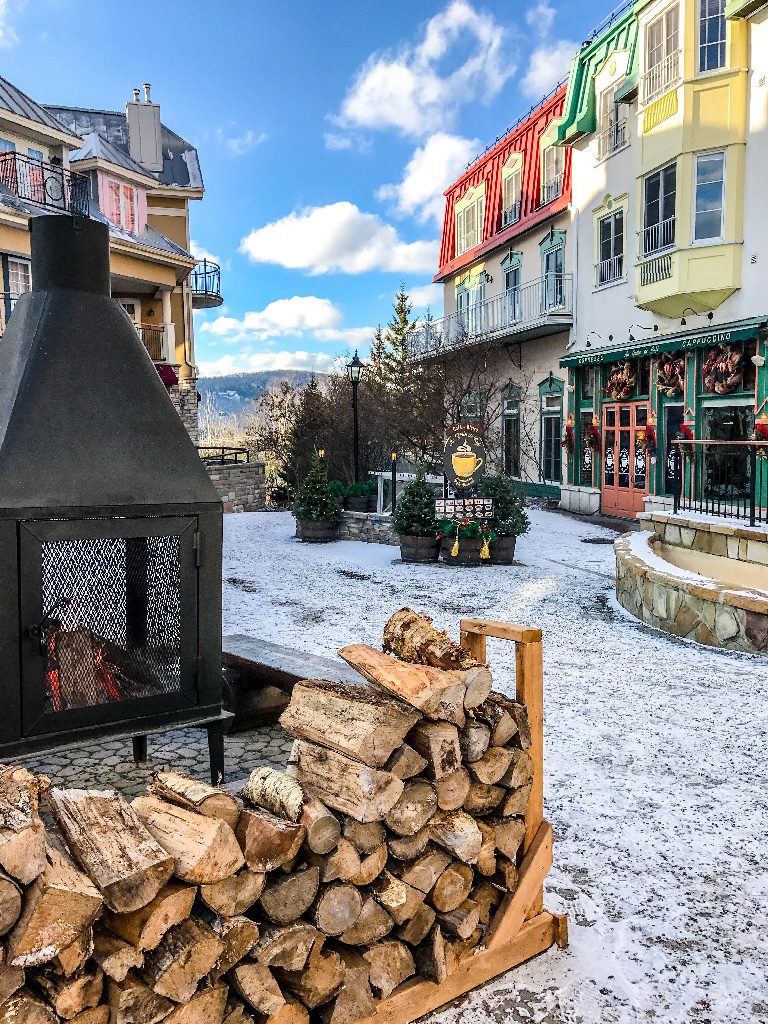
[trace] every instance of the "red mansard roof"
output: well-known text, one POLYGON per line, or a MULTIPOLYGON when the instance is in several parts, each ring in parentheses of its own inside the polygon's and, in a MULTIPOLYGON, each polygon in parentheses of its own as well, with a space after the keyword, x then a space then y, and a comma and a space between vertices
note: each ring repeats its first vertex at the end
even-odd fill
POLYGON ((446 199, 440 256, 440 268, 432 280, 439 282, 467 266, 479 257, 522 234, 567 208, 571 198, 571 151, 567 146, 564 151, 564 177, 562 194, 556 201, 540 207, 540 139, 552 119, 562 116, 566 91, 565 84, 466 171, 445 193, 446 199), (469 188, 476 188, 485 179, 485 217, 482 241, 472 249, 455 258, 455 205, 469 188), (501 230, 502 198, 502 183, 501 170, 509 155, 518 152, 523 154, 521 213, 517 222, 501 230))

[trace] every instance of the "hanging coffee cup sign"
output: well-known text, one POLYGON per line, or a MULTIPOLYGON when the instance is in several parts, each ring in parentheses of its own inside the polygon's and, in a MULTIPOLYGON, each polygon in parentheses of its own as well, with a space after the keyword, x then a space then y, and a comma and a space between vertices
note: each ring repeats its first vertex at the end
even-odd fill
POLYGON ((444 449, 444 470, 449 486, 459 493, 473 490, 485 470, 486 464, 486 452, 480 428, 473 424, 459 424, 449 429, 444 449))

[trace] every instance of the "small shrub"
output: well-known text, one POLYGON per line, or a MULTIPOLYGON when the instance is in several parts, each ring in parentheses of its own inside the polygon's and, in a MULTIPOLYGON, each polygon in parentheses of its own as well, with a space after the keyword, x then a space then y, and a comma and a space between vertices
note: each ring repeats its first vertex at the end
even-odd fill
POLYGON ((327 479, 325 468, 317 462, 304 480, 299 488, 293 508, 293 514, 298 519, 319 522, 339 522, 342 516, 335 497, 331 491, 327 479))
POLYGON ((504 476, 485 475, 480 481, 478 487, 478 496, 493 499, 494 505, 492 525, 496 534, 500 536, 519 536, 527 532, 530 527, 530 522, 525 509, 525 497, 520 488, 511 480, 504 476))
POLYGON ((393 520, 394 529, 399 534, 410 536, 436 536, 438 525, 435 516, 435 495, 433 489, 425 480, 423 471, 419 471, 416 480, 409 482, 398 495, 393 520))

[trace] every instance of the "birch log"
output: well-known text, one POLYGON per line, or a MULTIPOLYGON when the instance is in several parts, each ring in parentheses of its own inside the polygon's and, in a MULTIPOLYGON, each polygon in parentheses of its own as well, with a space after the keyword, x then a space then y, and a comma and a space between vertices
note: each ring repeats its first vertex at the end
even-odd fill
POLYGON ((39 800, 50 784, 46 776, 35 776, 22 767, 0 765, 0 867, 18 881, 25 885, 30 884, 46 867, 45 830, 38 813, 39 800))
POLYGON ((479 666, 479 662, 465 649, 450 639, 446 632, 440 631, 433 626, 431 618, 424 613, 418 613, 406 607, 394 613, 385 624, 382 644, 384 651, 394 655, 403 661, 427 665, 442 669, 468 669, 479 666))
POLYGON ((304 791, 294 777, 265 766, 260 766, 252 771, 241 792, 242 799, 248 804, 265 809, 275 815, 293 823, 299 822, 304 804, 304 791))
POLYGON ((173 771, 162 771, 157 773, 147 787, 150 794, 198 813, 225 821, 233 830, 239 816, 239 807, 237 801, 230 793, 201 781, 192 779, 173 771))

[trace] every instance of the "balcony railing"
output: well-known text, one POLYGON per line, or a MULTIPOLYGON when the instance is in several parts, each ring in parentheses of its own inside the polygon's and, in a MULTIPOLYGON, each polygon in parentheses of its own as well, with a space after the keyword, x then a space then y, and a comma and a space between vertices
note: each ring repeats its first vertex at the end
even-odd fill
POLYGON ((628 123, 626 119, 622 119, 615 122, 608 128, 599 134, 597 138, 598 150, 598 160, 604 160, 627 144, 629 136, 628 123))
POLYGON ((561 173, 555 177, 542 183, 540 199, 540 205, 543 206, 553 202, 562 195, 563 183, 563 174, 561 173))
POLYGON ((198 308, 210 308, 222 304, 220 273, 220 265, 204 259, 198 261, 190 277, 190 284, 193 300, 193 307, 198 308))
POLYGON ((750 526, 768 522, 768 442, 695 440, 672 442, 670 457, 674 487, 674 513, 682 510, 747 521, 750 526))
POLYGON ((665 93, 678 84, 681 80, 680 66, 681 62, 681 54, 678 49, 670 53, 661 61, 649 69, 642 77, 642 103, 647 104, 665 93))
POLYGON ((142 324, 136 324, 136 329, 152 360, 156 362, 163 362, 167 361, 166 333, 166 328, 164 324, 142 324))
POLYGON ((571 322, 573 307, 573 283, 571 274, 550 274, 482 301, 439 320, 423 323, 415 329, 409 340, 409 354, 411 358, 421 358, 475 343, 485 338, 502 337, 552 325, 556 329, 571 322))
POLYGON ((198 444, 197 447, 200 458, 209 465, 224 465, 242 463, 247 463, 250 458, 250 453, 248 448, 243 447, 229 446, 207 445, 198 444))
POLYGON ((0 152, 0 183, 19 198, 45 207, 81 216, 89 216, 88 180, 86 176, 69 170, 60 165, 47 164, 12 151, 0 152))
POLYGON ((640 232, 640 257, 647 258, 675 246, 675 236, 676 218, 673 216, 664 220, 646 227, 640 232))
POLYGON ((668 253, 646 260, 640 264, 640 280, 641 286, 649 286, 672 278, 672 254, 668 253))
POLYGON ((502 227, 506 227, 519 221, 521 213, 521 201, 519 199, 508 208, 502 211, 502 227))
POLYGON ((623 279, 624 273, 624 257, 622 253, 613 257, 598 263, 595 268, 595 286, 600 287, 623 279))

